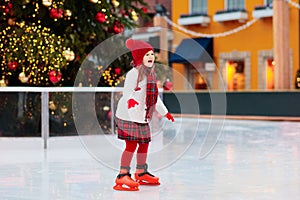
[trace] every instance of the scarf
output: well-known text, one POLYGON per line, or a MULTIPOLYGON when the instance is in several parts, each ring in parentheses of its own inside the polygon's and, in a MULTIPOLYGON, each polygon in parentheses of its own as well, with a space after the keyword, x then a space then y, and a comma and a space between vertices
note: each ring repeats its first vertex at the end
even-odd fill
POLYGON ((150 71, 147 71, 146 76, 147 76, 146 101, 146 110, 145 121, 153 119, 152 118, 153 113, 155 110, 155 106, 157 102, 158 94, 158 89, 156 81, 156 79, 155 75, 150 73, 150 71))

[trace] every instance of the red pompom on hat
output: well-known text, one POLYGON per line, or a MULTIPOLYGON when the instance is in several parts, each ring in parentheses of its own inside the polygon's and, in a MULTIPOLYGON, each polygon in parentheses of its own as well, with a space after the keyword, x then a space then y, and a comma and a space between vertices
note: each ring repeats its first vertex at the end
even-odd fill
POLYGON ((126 46, 131 52, 133 59, 133 64, 134 66, 138 66, 142 64, 143 62, 144 55, 151 50, 153 50, 153 47, 148 43, 141 40, 137 40, 129 39, 126 42, 126 46))

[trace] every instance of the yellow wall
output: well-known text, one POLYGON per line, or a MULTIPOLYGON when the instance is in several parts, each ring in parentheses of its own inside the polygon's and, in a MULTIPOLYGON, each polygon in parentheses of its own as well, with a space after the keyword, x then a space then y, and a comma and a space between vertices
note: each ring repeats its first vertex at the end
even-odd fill
POLYGON ((182 64, 177 64, 175 62, 172 66, 173 70, 172 69, 173 73, 173 89, 176 90, 184 90, 184 77, 183 79, 184 73, 184 66, 180 65, 182 64))
MULTIPOLYGON (((249 51, 251 59, 251 89, 258 89, 258 50, 269 50, 273 49, 273 33, 272 18, 264 18, 260 19, 251 26, 244 30, 225 37, 214 38, 214 60, 218 67, 219 64, 219 54, 231 52, 234 50, 239 51, 249 51)), ((219 10, 224 10, 224 0, 220 0, 218 1, 208 1, 208 14, 211 18, 211 22, 207 27, 203 27, 199 24, 195 25, 186 26, 184 27, 195 32, 208 33, 219 33, 231 30, 244 24, 234 21, 221 23, 213 21, 213 15, 219 10)), ((296 71, 298 69, 299 35, 299 21, 298 17, 299 11, 298 9, 290 6, 290 45, 293 55, 293 76, 291 77, 294 82, 296 71)), ((172 0, 172 21, 176 23, 181 14, 189 14, 188 0, 172 0)), ((245 7, 248 13, 248 21, 252 20, 252 12, 255 6, 264 5, 264 0, 250 0, 252 1, 245 0, 245 7)), ((181 40, 174 33, 174 44, 179 44, 181 40)), ((174 89, 180 89, 179 82, 177 85, 175 79, 174 85, 174 89)), ((173 29, 177 31, 179 30, 173 29)))

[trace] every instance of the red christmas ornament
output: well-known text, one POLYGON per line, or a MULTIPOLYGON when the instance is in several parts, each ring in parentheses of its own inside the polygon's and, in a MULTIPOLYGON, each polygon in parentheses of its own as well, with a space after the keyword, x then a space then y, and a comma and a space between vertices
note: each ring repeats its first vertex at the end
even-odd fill
POLYGON ((12 61, 8 63, 8 68, 11 70, 15 70, 18 66, 18 65, 17 61, 12 61))
POLYGON ((109 111, 107 113, 107 118, 110 119, 112 118, 112 113, 113 112, 109 111))
POLYGON ((59 18, 63 17, 63 11, 64 10, 60 9, 51 8, 50 11, 50 18, 58 19, 59 18))
POLYGON ((147 8, 146 7, 142 7, 141 10, 144 12, 142 13, 147 13, 147 8))
POLYGON ((51 8, 50 11, 50 18, 55 18, 57 14, 56 10, 53 8, 51 8))
POLYGON ((95 20, 100 23, 102 23, 106 22, 106 15, 103 13, 102 12, 98 12, 95 16, 95 20))
POLYGON ((164 90, 168 91, 172 90, 173 86, 173 83, 170 81, 168 80, 164 82, 163 87, 164 90))
POLYGON ((43 69, 44 67, 44 65, 39 63, 38 66, 39 69, 43 69))
POLYGON ((117 34, 118 34, 124 31, 124 25, 118 21, 116 21, 114 22, 113 31, 117 34))
POLYGON ((54 84, 60 81, 62 77, 62 76, 61 72, 53 70, 49 72, 49 77, 50 81, 54 84))
POLYGON ((5 13, 9 13, 10 11, 10 10, 7 6, 4 10, 5 13))
POLYGON ((122 70, 118 67, 114 69, 115 73, 118 75, 120 75, 121 71, 122 70))
POLYGON ((124 17, 128 18, 129 16, 129 14, 127 10, 122 10, 121 12, 123 17, 124 17))
POLYGON ((14 8, 13 7, 12 3, 8 3, 7 7, 10 9, 14 8))
POLYGON ((8 5, 2 7, 2 9, 5 13, 9 14, 12 9, 12 7, 13 7, 11 3, 6 4, 8 5))

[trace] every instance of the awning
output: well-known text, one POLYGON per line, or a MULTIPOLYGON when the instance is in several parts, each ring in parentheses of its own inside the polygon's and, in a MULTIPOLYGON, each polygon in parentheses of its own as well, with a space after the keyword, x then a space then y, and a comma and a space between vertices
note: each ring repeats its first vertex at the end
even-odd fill
POLYGON ((183 39, 179 46, 176 49, 175 53, 171 54, 169 60, 170 63, 187 63, 200 61, 201 62, 212 62, 213 56, 213 38, 194 38, 190 39, 183 39))

